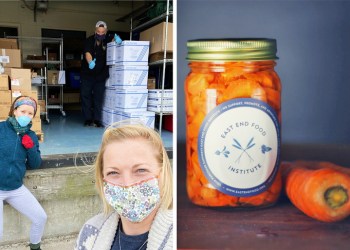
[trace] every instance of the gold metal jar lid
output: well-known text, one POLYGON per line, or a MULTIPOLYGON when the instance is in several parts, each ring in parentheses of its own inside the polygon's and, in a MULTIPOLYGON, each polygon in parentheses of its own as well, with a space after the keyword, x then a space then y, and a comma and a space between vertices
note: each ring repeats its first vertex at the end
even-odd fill
POLYGON ((244 61, 251 60, 255 61, 266 60, 275 60, 279 58, 276 55, 277 49, 276 40, 274 39, 259 38, 253 39, 250 38, 246 39, 207 39, 191 40, 187 42, 187 46, 188 50, 187 60, 192 61, 244 61))

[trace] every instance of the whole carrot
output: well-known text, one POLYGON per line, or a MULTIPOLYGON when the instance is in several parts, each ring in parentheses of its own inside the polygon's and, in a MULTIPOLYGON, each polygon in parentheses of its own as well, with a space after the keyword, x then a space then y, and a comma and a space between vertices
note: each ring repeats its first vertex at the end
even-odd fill
POLYGON ((327 161, 313 161, 297 160, 299 161, 295 161, 294 163, 300 166, 304 166, 310 169, 331 168, 334 169, 349 175, 350 177, 350 168, 341 166, 327 161))
POLYGON ((320 221, 327 222, 335 222, 344 219, 350 215, 350 175, 344 173, 336 169, 328 167, 319 167, 314 169, 304 164, 287 162, 283 162, 281 165, 285 191, 288 197, 293 204, 304 213, 309 216, 320 221))

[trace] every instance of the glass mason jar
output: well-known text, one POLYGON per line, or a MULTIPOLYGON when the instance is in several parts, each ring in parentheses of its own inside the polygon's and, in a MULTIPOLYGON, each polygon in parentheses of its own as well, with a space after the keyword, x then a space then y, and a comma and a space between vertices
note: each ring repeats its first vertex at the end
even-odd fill
POLYGON ((187 42, 189 67, 190 71, 185 82, 186 116, 187 191, 191 201, 198 205, 214 207, 266 207, 274 204, 280 195, 282 183, 279 168, 280 149, 281 137, 280 133, 281 115, 281 83, 278 75, 274 70, 277 48, 275 39, 228 39, 226 40, 192 40, 187 42))

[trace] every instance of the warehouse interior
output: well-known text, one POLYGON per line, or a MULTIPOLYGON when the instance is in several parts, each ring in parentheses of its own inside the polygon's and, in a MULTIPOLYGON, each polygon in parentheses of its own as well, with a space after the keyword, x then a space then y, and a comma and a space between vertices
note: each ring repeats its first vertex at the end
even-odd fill
MULTIPOLYGON (((147 89, 173 89, 172 76, 172 31, 169 27, 172 23, 172 1, 61 1, 39 0, 21 0, 19 1, 0 1, 0 39, 15 39, 20 52, 20 69, 28 69, 31 73, 31 91, 37 93, 38 102, 40 106, 40 121, 33 122, 33 126, 41 143, 41 151, 43 156, 62 154, 74 154, 78 152, 97 152, 104 129, 105 128, 83 127, 84 120, 81 110, 80 87, 80 71, 85 39, 94 33, 96 21, 103 20, 108 24, 108 32, 117 34, 124 40, 140 40, 141 33, 160 24, 167 28, 161 28, 158 41, 162 46, 157 52, 151 50, 157 46, 150 41, 147 84, 147 89)), ((153 127, 160 132, 167 150, 172 151, 173 140, 172 125, 172 100, 168 100, 166 109, 155 110, 153 127)), ((0 91, 12 91, 11 96, 26 94, 25 90, 18 89, 14 95, 10 81, 16 78, 16 74, 4 62, 5 74, 9 74, 9 90, 0 89, 0 91)), ((6 119, 9 103, 1 102, 0 120, 6 119)), ((4 49, 10 51, 13 45, 6 45, 4 49)), ((19 65, 15 65, 16 70, 19 65)))
MULTIPOLYGON (((0 1, 0 64, 4 70, 0 75, 0 120, 6 120, 13 99, 19 95, 29 95, 38 100, 41 114, 34 119, 32 128, 38 136, 41 154, 43 160, 39 169, 28 170, 24 176, 23 183, 42 205, 48 216, 42 243, 43 249, 73 249, 80 229, 87 219, 101 211, 101 201, 96 193, 93 166, 105 128, 115 121, 132 118, 140 119, 149 126, 157 130, 162 138, 168 154, 172 159, 173 145, 173 107, 172 18, 172 1, 166 0, 138 1, 104 1, 22 0, 0 1), (124 42, 120 45, 111 45, 112 61, 106 61, 110 71, 120 69, 120 74, 106 81, 106 89, 112 98, 104 100, 102 122, 105 127, 84 126, 80 93, 81 87, 80 69, 85 39, 94 34, 96 23, 101 20, 107 23, 109 33, 118 34, 124 42), (131 65, 124 65, 128 52, 136 48, 132 47, 143 43, 143 56, 136 60, 129 60, 131 65), (117 51, 124 53, 120 61, 116 62, 117 51), (136 99, 134 93, 142 93, 142 98, 136 99), (151 94, 156 97, 149 101, 151 94), (133 71, 143 72, 138 75, 133 71), (125 97, 119 98, 122 93, 125 97)), ((28 248, 28 234, 31 222, 5 202, 3 209, 3 225, 5 229, 0 244, 0 249, 13 249, 20 250, 28 248)))

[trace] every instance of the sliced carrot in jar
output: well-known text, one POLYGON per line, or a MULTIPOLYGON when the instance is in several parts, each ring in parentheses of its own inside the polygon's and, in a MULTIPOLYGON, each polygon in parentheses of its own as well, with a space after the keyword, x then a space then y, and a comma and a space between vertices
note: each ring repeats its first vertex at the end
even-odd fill
POLYGON ((206 116, 206 89, 215 89, 217 97, 216 104, 218 105, 224 102, 237 98, 252 98, 260 100, 267 103, 276 111, 279 121, 281 121, 281 103, 280 94, 281 86, 279 76, 272 70, 267 70, 269 64, 257 62, 234 62, 220 63, 198 62, 191 62, 191 66, 194 70, 188 76, 186 80, 185 92, 186 96, 186 103, 187 163, 187 190, 190 200, 197 205, 216 207, 226 206, 237 207, 251 207, 266 206, 272 204, 278 200, 281 189, 281 176, 279 171, 271 186, 265 191, 260 194, 249 197, 240 197, 225 194, 214 188, 207 180, 201 168, 198 158, 198 137, 200 128, 206 116))

